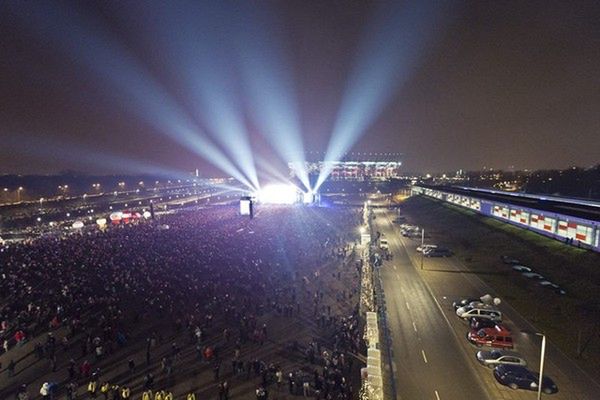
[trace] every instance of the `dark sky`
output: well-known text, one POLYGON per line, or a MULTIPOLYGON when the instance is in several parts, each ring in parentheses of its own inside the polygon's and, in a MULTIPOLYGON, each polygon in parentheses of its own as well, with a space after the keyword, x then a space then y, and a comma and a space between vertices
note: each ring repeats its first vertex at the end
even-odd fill
MULTIPOLYGON (((501 168, 558 168, 574 165, 586 167, 600 162, 600 4, 596 1, 476 1, 448 3, 445 18, 405 79, 352 149, 361 152, 403 152, 406 170, 427 172, 488 167, 501 168)), ((0 173, 52 173, 68 169, 91 172, 133 172, 147 165, 173 170, 191 170, 199 166, 208 175, 217 171, 187 146, 160 132, 136 111, 136 100, 122 95, 119 85, 100 79, 105 63, 101 51, 93 67, 82 67, 82 54, 66 51, 53 36, 41 34, 29 9, 37 3, 10 1, 0 3, 0 173), (123 169, 131 159, 131 171, 123 169)), ((296 101, 305 150, 325 151, 365 26, 371 21, 381 3, 332 1, 247 2, 245 10, 232 9, 232 15, 218 15, 205 28, 228 31, 228 24, 239 24, 249 5, 269 13, 273 26, 269 28, 281 44, 296 101)), ((88 44, 89 32, 108 32, 127 59, 135 60, 183 110, 189 110, 179 70, 179 59, 163 51, 170 43, 158 29, 166 6, 177 10, 179 2, 106 2, 93 3, 57 2, 62 13, 47 17, 59 32, 80 32, 71 26, 70 9, 94 22, 93 29, 81 34, 80 41, 88 44)), ((248 114, 252 102, 232 83, 254 150, 276 164, 269 143, 257 133, 259 129, 248 114)), ((198 38, 186 35, 187 29, 180 25, 171 27, 179 49, 189 55, 198 49, 198 38)), ((93 54, 99 37, 90 42, 87 54, 93 54)), ((235 72, 240 68, 233 62, 225 68, 235 72)), ((198 24, 206 22, 207 15, 198 16, 198 24)), ((222 59, 237 60, 236 55, 224 55, 222 59)), ((211 51, 223 51, 220 41, 211 51)), ((186 21, 195 21, 196 15, 186 15, 186 21)), ((207 127, 200 116, 197 124, 207 127)), ((200 56, 211 59, 210 51, 200 56)), ((153 116, 165 119, 160 111, 153 116)))

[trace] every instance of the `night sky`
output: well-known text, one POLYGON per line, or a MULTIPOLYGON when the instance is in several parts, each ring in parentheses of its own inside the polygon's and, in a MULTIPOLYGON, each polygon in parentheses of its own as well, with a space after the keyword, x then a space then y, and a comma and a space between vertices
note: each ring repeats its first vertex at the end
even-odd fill
MULTIPOLYGON (((262 132, 255 100, 248 96, 241 81, 240 63, 248 43, 261 52, 263 36, 280 51, 276 71, 287 78, 306 151, 325 152, 365 30, 375 22, 382 3, 333 1, 241 2, 220 7, 178 2, 20 2, 0 2, 0 173, 53 173, 69 169, 94 173, 135 172, 147 165, 170 170, 191 170, 198 167, 207 175, 220 173, 182 141, 157 129, 161 123, 178 124, 167 111, 174 107, 195 122, 225 154, 228 148, 217 141, 205 107, 197 104, 190 72, 198 61, 197 76, 201 86, 214 78, 202 71, 215 69, 225 77, 222 89, 235 106, 255 153, 279 170, 283 162, 262 132), (143 78, 139 82, 112 65, 113 48, 127 65, 135 65, 143 78), (61 35, 75 35, 83 50, 78 52, 64 45, 61 35), (156 91, 147 91, 143 83, 150 82, 164 95, 156 102, 149 101, 156 91), (33 10, 38 4, 45 4, 43 13, 33 10), (138 97, 123 89, 131 85, 138 97), (41 30, 39 17, 47 26, 41 30)), ((488 167, 521 169, 558 168, 574 165, 586 167, 600 162, 600 3, 596 1, 474 1, 446 3, 442 17, 426 28, 431 35, 421 51, 406 56, 411 65, 352 148, 359 152, 403 152, 406 170, 427 172, 488 167)))

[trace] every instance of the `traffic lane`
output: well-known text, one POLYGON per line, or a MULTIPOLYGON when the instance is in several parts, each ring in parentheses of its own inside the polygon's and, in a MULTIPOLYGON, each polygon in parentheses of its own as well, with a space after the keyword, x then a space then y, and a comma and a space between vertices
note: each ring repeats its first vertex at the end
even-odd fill
POLYGON ((382 271, 387 300, 389 293, 394 293, 394 299, 388 306, 388 315, 393 320, 390 325, 400 324, 399 330, 401 334, 410 336, 415 339, 397 338, 393 343, 396 355, 409 354, 406 360, 396 356, 396 362, 399 366, 397 376, 399 389, 407 380, 411 383, 420 382, 422 386, 421 397, 415 397, 419 393, 416 389, 399 392, 401 398, 428 398, 459 399, 469 398, 484 399, 488 397, 472 374, 464 373, 465 360, 455 340, 449 332, 448 324, 410 260, 396 236, 392 234, 393 230, 391 222, 386 218, 378 218, 377 228, 387 236, 394 259, 390 262, 386 262, 382 271), (392 307, 396 310, 405 310, 405 315, 395 317, 392 307))
MULTIPOLYGON (((448 303, 445 312, 459 322, 451 305, 452 299, 473 296, 480 296, 487 293, 493 293, 491 289, 480 280, 471 274, 461 271, 468 271, 464 265, 459 265, 458 260, 452 258, 425 258, 425 268, 423 272, 437 298, 443 301, 446 296, 448 303)), ((530 335, 525 335, 522 331, 532 331, 536 330, 511 307, 504 301, 500 306, 503 316, 504 323, 512 331, 515 342, 515 350, 525 356, 531 369, 535 371, 539 371, 540 351, 540 344, 530 335)), ((547 352, 544 375, 550 376, 555 382, 560 392, 552 397, 556 399, 594 399, 594 395, 583 393, 581 385, 574 385, 575 378, 566 373, 554 363, 550 352, 547 352)), ((512 399, 525 399, 531 392, 522 390, 514 391, 498 383, 490 372, 489 376, 484 370, 481 377, 503 394, 501 398, 512 399)), ((407 251, 415 261, 421 258, 420 253, 416 252, 416 246, 421 242, 403 238, 402 240, 407 246, 407 251)), ((473 346, 465 340, 465 347, 468 352, 473 347, 473 362, 476 363, 474 355, 478 349, 473 346)), ((464 323, 465 336, 469 326, 464 323)), ((461 329, 459 325, 453 324, 456 329, 461 329)))
POLYGON ((428 373, 426 366, 417 350, 420 348, 417 337, 412 332, 412 325, 404 297, 400 291, 393 288, 399 283, 395 273, 382 271, 382 278, 386 301, 388 325, 391 334, 393 371, 396 382, 397 394, 400 399, 427 399, 431 393, 428 389, 428 373))

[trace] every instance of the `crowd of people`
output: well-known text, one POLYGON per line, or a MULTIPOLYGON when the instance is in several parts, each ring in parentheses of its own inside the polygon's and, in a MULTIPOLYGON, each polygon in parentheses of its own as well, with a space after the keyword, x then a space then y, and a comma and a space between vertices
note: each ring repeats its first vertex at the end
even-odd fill
POLYGON ((0 398, 81 398, 165 400, 176 398, 217 397, 222 400, 235 396, 250 384, 258 400, 289 395, 343 400, 353 398, 352 379, 359 374, 352 361, 362 345, 356 304, 358 283, 351 255, 361 215, 358 209, 283 207, 261 208, 254 220, 238 216, 234 207, 210 207, 163 215, 155 221, 90 231, 64 237, 41 238, 33 242, 4 248, 0 253, 0 328, 1 350, 0 398), (307 332, 306 344, 295 343, 302 351, 287 352, 284 358, 279 345, 300 332, 307 332), (354 279, 355 285, 347 286, 340 281, 342 273, 354 279), (336 282, 340 290, 333 293, 336 282))

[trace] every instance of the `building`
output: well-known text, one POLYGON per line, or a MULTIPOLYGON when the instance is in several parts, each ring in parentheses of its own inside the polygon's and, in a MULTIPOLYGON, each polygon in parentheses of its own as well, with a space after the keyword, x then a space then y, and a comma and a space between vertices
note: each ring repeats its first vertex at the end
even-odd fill
MULTIPOLYGON (((318 176, 324 168, 331 169, 329 179, 337 181, 341 180, 354 181, 381 180, 396 179, 400 177, 401 157, 401 153, 348 153, 340 161, 321 161, 325 154, 312 152, 308 154, 316 159, 321 155, 321 160, 309 161, 305 162, 305 168, 310 176, 318 176)), ((291 176, 295 177, 295 169, 290 162, 289 167, 291 176)))
POLYGON ((552 196, 544 196, 453 186, 437 186, 420 184, 413 186, 411 190, 412 194, 423 195, 468 208, 474 211, 561 241, 600 252, 600 202, 552 196))

